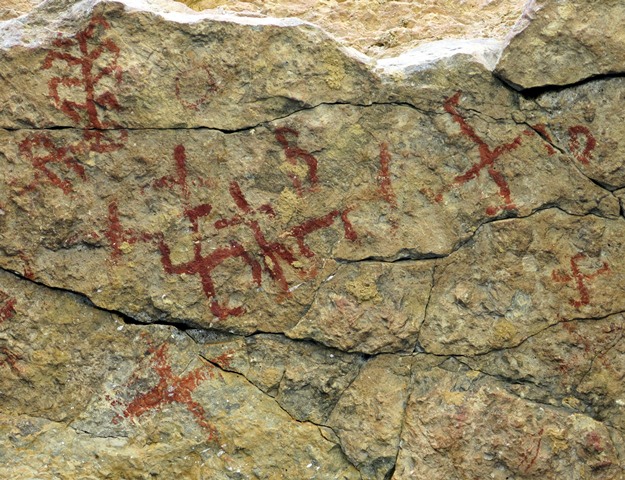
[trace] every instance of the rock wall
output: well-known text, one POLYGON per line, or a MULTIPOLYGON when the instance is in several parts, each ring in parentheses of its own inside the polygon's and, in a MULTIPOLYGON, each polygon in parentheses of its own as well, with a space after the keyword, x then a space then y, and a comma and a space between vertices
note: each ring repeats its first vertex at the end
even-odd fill
POLYGON ((620 102, 625 93, 617 30, 606 42, 598 37, 601 17, 624 21, 618 2, 569 1, 566 28, 562 28, 563 2, 531 1, 509 39, 443 40, 377 61, 346 48, 315 26, 299 20, 200 12, 163 0, 50 0, 24 17, 0 23, 0 477, 15 479, 625 479, 625 305, 624 130, 620 102))

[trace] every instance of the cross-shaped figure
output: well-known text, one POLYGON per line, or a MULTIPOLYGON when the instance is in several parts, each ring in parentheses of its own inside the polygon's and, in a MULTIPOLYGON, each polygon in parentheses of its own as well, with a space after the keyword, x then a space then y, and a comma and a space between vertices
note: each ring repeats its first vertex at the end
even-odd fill
POLYGON ((579 262, 587 257, 586 253, 580 252, 570 258, 570 274, 560 270, 552 270, 552 278, 555 282, 568 283, 574 280, 577 289, 580 295, 580 299, 569 299, 570 304, 577 308, 590 304, 590 293, 586 282, 594 279, 600 275, 610 271, 609 265, 604 261, 601 267, 593 273, 582 273, 580 269, 579 262))
MULTIPOLYGON (((461 134, 477 145, 479 149, 480 161, 472 166, 464 173, 455 177, 450 185, 443 188, 437 193, 432 192, 428 189, 421 190, 424 194, 438 203, 442 201, 443 195, 453 188, 460 186, 478 177, 482 170, 486 169, 488 173, 499 189, 498 194, 503 199, 503 205, 497 206, 491 206, 486 209, 487 215, 496 215, 499 210, 516 210, 516 206, 512 201, 510 188, 504 175, 495 168, 495 163, 501 156, 514 150, 522 144, 522 136, 518 135, 511 142, 502 144, 492 149, 486 143, 468 123, 457 110, 462 92, 458 92, 444 102, 444 109, 460 127, 461 134)), ((527 130, 522 133, 527 136, 535 135, 535 131, 527 130)))
MULTIPOLYGON (((151 361, 159 378, 158 383, 146 392, 138 395, 128 403, 122 413, 113 418, 113 423, 117 424, 124 418, 134 418, 142 416, 151 410, 159 410, 163 405, 175 403, 185 405, 190 413, 194 416, 196 423, 207 432, 209 441, 218 441, 218 434, 216 428, 207 420, 205 411, 201 404, 192 399, 192 393, 202 381, 214 377, 212 365, 207 365, 197 368, 183 376, 177 376, 173 374, 171 366, 167 359, 168 344, 162 344, 158 348, 150 347, 151 361)), ((120 403, 115 401, 111 404, 115 406, 120 403)))

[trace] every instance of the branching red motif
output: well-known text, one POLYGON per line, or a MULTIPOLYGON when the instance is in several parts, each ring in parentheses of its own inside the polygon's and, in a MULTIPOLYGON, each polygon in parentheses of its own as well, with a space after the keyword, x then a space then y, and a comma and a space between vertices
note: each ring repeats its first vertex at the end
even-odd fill
POLYGON ((147 391, 138 395, 127 403, 115 400, 110 403, 114 406, 124 405, 123 413, 116 415, 113 419, 114 425, 125 419, 131 419, 139 417, 153 410, 160 410, 164 405, 176 403, 186 406, 187 410, 192 414, 196 423, 207 433, 209 441, 218 441, 218 434, 216 429, 208 420, 204 409, 201 404, 193 399, 192 394, 202 381, 215 377, 214 367, 210 364, 197 368, 183 376, 174 375, 168 359, 168 345, 164 343, 157 347, 151 345, 148 351, 151 356, 150 362, 158 378, 158 383, 147 391))
POLYGON ((588 287, 587 282, 593 280, 600 275, 609 272, 610 268, 606 261, 602 262, 602 266, 593 273, 582 273, 579 262, 587 258, 586 254, 580 252, 570 258, 570 274, 562 270, 552 270, 552 278, 555 282, 564 283, 574 282, 575 286, 579 293, 580 299, 573 299, 569 300, 570 304, 577 308, 590 304, 590 293, 588 287))
POLYGON ((65 62, 69 68, 77 68, 81 74, 74 76, 53 77, 49 82, 49 92, 57 107, 68 116, 77 124, 81 124, 93 129, 102 129, 116 127, 110 123, 101 121, 98 114, 98 107, 106 109, 120 110, 121 108, 115 95, 109 91, 97 93, 97 87, 104 77, 113 77, 116 82, 120 84, 122 77, 122 70, 118 63, 120 48, 110 39, 103 39, 98 41, 98 46, 90 48, 90 41, 94 40, 99 30, 106 30, 110 28, 110 24, 103 17, 95 16, 89 23, 85 29, 77 33, 75 39, 56 39, 53 45, 59 49, 49 52, 43 64, 43 69, 50 69, 56 61, 65 62), (61 98, 58 87, 73 88, 81 88, 84 92, 84 103, 61 98), (106 53, 110 54, 112 59, 107 65, 96 67, 96 61, 106 53), (76 55, 70 52, 77 51, 76 55))
MULTIPOLYGON (((210 304, 210 311, 219 319, 245 314, 244 306, 229 306, 227 301, 217 291, 213 277, 215 269, 231 258, 240 260, 250 272, 251 284, 260 288, 264 271, 278 287, 283 295, 290 296, 290 290, 285 267, 292 268, 300 278, 312 278, 317 274, 316 265, 306 270, 300 260, 304 258, 314 258, 315 254, 307 242, 307 237, 314 232, 331 227, 338 220, 342 221, 345 238, 351 241, 357 240, 357 235, 348 217, 351 208, 333 210, 321 216, 308 219, 288 229, 272 240, 268 239, 262 225, 262 218, 272 222, 276 214, 270 203, 252 207, 237 180, 230 182, 228 191, 238 213, 230 217, 219 218, 210 224, 215 231, 224 231, 239 226, 246 227, 251 232, 255 247, 245 246, 236 238, 224 245, 213 247, 208 254, 203 243, 204 237, 200 229, 200 221, 213 214, 213 207, 210 203, 192 204, 190 185, 197 185, 189 177, 185 147, 179 144, 174 150, 175 172, 153 182, 152 187, 158 189, 164 188, 178 191, 182 201, 183 215, 190 223, 193 257, 188 261, 176 264, 172 259, 171 248, 162 232, 144 233, 122 227, 116 201, 109 205, 108 225, 104 235, 108 240, 112 250, 111 256, 114 261, 122 255, 124 242, 130 245, 139 242, 155 242, 159 251, 164 272, 174 275, 196 275, 200 277, 202 289, 210 304), (292 244, 288 243, 289 238, 293 240, 292 244)), ((287 157, 304 159, 310 167, 308 178, 312 185, 317 183, 316 161, 311 155, 296 147, 287 146, 287 157)), ((302 183, 296 182, 300 186, 303 193, 302 183)), ((287 133, 295 132, 289 129, 287 133)))
POLYGON ((110 39, 101 39, 96 47, 89 46, 99 32, 110 28, 109 24, 103 17, 94 17, 85 29, 77 33, 74 39, 56 39, 53 44, 56 49, 49 52, 43 63, 42 70, 51 69, 56 62, 65 62, 68 71, 75 71, 76 75, 58 76, 52 77, 48 83, 50 95, 56 107, 71 119, 74 124, 84 127, 82 140, 73 144, 55 142, 50 135, 40 133, 31 135, 21 142, 19 147, 21 155, 30 160, 35 170, 35 177, 33 181, 21 189, 20 194, 34 190, 41 182, 46 180, 63 191, 67 195, 73 191, 73 179, 62 178, 53 168, 63 167, 76 178, 86 182, 87 178, 84 168, 78 161, 76 157, 90 152, 103 153, 116 151, 122 148, 127 138, 127 131, 120 130, 118 139, 113 141, 105 130, 119 127, 114 123, 102 121, 99 115, 100 110, 120 110, 121 106, 113 92, 106 90, 98 92, 98 86, 104 77, 112 77, 116 83, 121 82, 122 70, 118 63, 120 51, 117 45, 110 39), (105 54, 110 54, 112 58, 107 65, 101 66, 95 65, 105 54), (71 100, 62 96, 62 91, 71 91, 71 100), (80 102, 72 99, 78 95, 84 95, 84 101, 80 102))
POLYGON ((569 144, 569 148, 571 152, 579 162, 586 165, 589 164, 592 157, 592 153, 597 144, 596 140, 588 128, 582 125, 569 127, 569 135, 570 139, 569 144), (585 138, 583 149, 580 141, 581 137, 585 138))
MULTIPOLYGON (((462 92, 458 92, 444 102, 444 109, 460 127, 462 134, 478 146, 481 160, 464 173, 455 177, 452 184, 435 194, 427 190, 422 192, 438 203, 442 201, 444 194, 451 189, 465 184, 478 177, 482 170, 486 169, 488 173, 499 189, 498 194, 503 199, 503 204, 498 206, 490 206, 485 210, 488 215, 496 215, 498 211, 515 210, 516 206, 512 201, 510 189, 506 179, 495 167, 495 163, 501 156, 514 150, 522 144, 522 138, 520 134, 510 142, 491 149, 462 116, 457 109, 462 92)), ((525 135, 533 134, 529 129, 525 135)))

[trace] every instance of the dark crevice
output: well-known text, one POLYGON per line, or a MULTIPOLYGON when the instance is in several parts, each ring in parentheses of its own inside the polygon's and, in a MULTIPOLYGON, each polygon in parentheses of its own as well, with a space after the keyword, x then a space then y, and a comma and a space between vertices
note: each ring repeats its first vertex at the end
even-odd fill
MULTIPOLYGON (((261 395, 270 399, 293 421, 299 424, 305 425, 307 424, 316 426, 318 428, 326 428, 331 431, 338 438, 340 438, 334 430, 333 428, 328 425, 316 423, 310 420, 303 421, 296 418, 286 409, 282 406, 278 400, 265 392, 252 382, 243 374, 240 372, 224 368, 224 367, 216 363, 206 356, 199 354, 199 356, 217 370, 230 373, 241 378, 249 385, 258 391, 261 395)), ((345 461, 355 468, 358 471, 360 471, 356 465, 351 461, 344 450, 340 442, 335 444, 341 451, 345 461)), ((320 433, 321 436, 328 441, 324 436, 320 433)))
POLYGON ((45 127, 30 126, 22 127, 0 126, 0 129, 8 132, 31 131, 61 131, 65 130, 72 131, 98 131, 105 132, 126 131, 130 132, 159 131, 178 131, 182 130, 201 131, 213 131, 225 134, 231 134, 244 133, 290 117, 299 113, 308 111, 325 106, 349 106, 361 108, 366 108, 378 106, 393 106, 410 108, 426 115, 444 113, 419 109, 414 105, 407 102, 382 102, 358 103, 335 101, 337 102, 323 102, 313 105, 308 105, 302 106, 281 116, 265 120, 253 125, 249 125, 237 128, 230 129, 204 125, 188 126, 148 127, 133 127, 117 126, 109 128, 101 129, 82 127, 74 125, 57 125, 45 127))
POLYGON ((423 253, 415 250, 414 249, 404 248, 394 255, 390 256, 369 256, 358 259, 334 258, 333 260, 340 264, 369 263, 377 262, 394 264, 395 263, 412 262, 445 258, 449 256, 449 254, 443 254, 428 252, 423 253))
POLYGON ((616 72, 614 73, 597 74, 566 85, 546 85, 537 87, 525 88, 522 87, 516 88, 505 80, 496 74, 494 74, 500 81, 510 89, 528 100, 534 100, 543 95, 550 93, 558 93, 568 89, 575 88, 587 84, 595 82, 619 78, 625 78, 625 73, 616 72))

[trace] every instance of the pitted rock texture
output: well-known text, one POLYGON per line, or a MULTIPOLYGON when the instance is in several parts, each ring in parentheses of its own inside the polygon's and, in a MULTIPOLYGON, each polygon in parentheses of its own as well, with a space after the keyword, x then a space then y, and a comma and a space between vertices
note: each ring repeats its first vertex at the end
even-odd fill
POLYGON ((424 42, 460 38, 490 38, 503 39, 520 15, 526 0, 437 0, 404 1, 388 0, 381 1, 343 0, 300 1, 270 0, 178 0, 196 10, 211 9, 236 12, 243 14, 277 17, 297 17, 320 26, 346 44, 368 55, 379 58, 396 55, 417 47, 424 42))
MULTIPOLYGON (((625 87, 620 77, 589 79, 573 87, 519 93, 491 73, 501 52, 498 40, 444 40, 394 58, 375 60, 347 49, 315 26, 298 20, 237 16, 213 11, 199 12, 166 0, 50 0, 25 17, 0 23, 0 435, 0 478, 377 479, 619 479, 625 477, 625 416, 623 318, 625 311, 625 179, 620 103, 625 87)), ((522 61, 511 43, 506 61, 522 61)))
POLYGON ((599 2, 595 0, 528 0, 521 19, 516 24, 510 36, 509 42, 497 67, 496 72, 499 76, 515 87, 525 89, 550 85, 569 85, 594 76, 623 73, 625 58, 625 5, 618 0, 606 0, 599 2))

